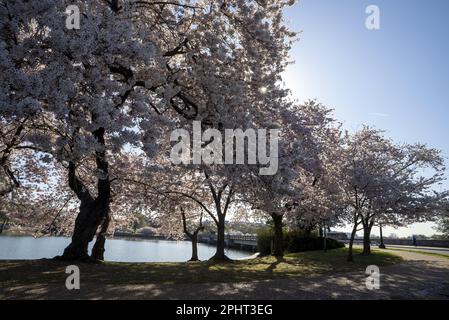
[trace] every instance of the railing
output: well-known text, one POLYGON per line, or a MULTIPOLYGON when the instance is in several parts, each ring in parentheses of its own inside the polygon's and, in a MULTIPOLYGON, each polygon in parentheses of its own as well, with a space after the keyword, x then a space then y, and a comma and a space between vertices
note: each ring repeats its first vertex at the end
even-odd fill
MULTIPOLYGON (((435 247, 449 247, 449 240, 423 240, 417 239, 416 241, 416 245, 418 246, 435 247)), ((414 245, 413 240, 405 239, 384 239, 384 243, 386 244, 395 245, 410 245, 408 246, 414 245)), ((376 241, 380 242, 381 241, 376 239, 376 241)))
MULTIPOLYGON (((226 236, 225 234, 225 240, 228 241, 247 241, 256 243, 257 241, 257 236, 255 235, 231 235, 227 234, 226 236)), ((216 241, 217 239, 217 235, 215 234, 207 234, 205 235, 199 235, 199 239, 202 240, 209 240, 216 241)))
POLYGON ((233 240, 251 241, 257 242, 257 236, 255 235, 227 235, 228 239, 233 240))
MULTIPOLYGON (((416 246, 431 247, 440 247, 449 248, 449 240, 418 240, 420 239, 416 240, 416 246)), ((392 239, 384 238, 384 244, 389 245, 402 245, 411 246, 415 245, 411 239, 392 239)), ((372 245, 376 245, 380 243, 380 239, 378 238, 374 238, 376 239, 371 239, 371 243, 372 245)), ((358 244, 363 243, 363 239, 355 239, 353 243, 358 244)), ((349 240, 338 240, 345 243, 349 243, 349 240)))

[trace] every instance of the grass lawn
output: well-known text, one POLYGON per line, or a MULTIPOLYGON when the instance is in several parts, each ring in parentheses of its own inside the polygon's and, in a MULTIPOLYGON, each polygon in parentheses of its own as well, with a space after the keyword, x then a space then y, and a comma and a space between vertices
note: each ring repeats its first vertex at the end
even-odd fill
MULTIPOLYGON (((241 282, 279 278, 300 277, 363 270, 369 265, 385 266, 400 262, 401 258, 389 252, 374 251, 372 255, 367 256, 357 255, 360 251, 355 249, 355 263, 346 262, 346 247, 325 252, 321 251, 315 251, 291 254, 287 254, 283 260, 278 260, 273 257, 262 257, 250 260, 243 260, 220 264, 208 262, 158 263, 123 263, 107 262, 96 264, 79 264, 80 272, 84 283, 93 283, 97 285, 159 284, 190 283, 225 282, 241 282)), ((21 260, 19 261, 0 261, 0 287, 44 284, 48 285, 65 283, 66 276, 65 268, 69 263, 58 262, 50 260, 21 260)))

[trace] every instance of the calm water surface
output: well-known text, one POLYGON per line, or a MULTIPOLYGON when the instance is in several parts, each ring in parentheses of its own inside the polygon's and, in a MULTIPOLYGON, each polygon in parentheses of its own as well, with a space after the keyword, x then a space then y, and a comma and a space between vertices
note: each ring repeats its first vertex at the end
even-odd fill
MULTIPOLYGON (((107 239, 105 247, 105 260, 109 261, 126 262, 179 262, 188 260, 191 256, 191 243, 184 241, 150 240, 107 239)), ((60 237, 48 237, 36 238, 25 236, 0 236, 0 259, 8 259, 12 260, 17 259, 32 259, 51 258, 62 253, 64 249, 70 242, 70 238, 60 237)), ((198 244, 198 255, 201 260, 206 260, 215 254, 215 247, 204 244, 198 244)), ((227 250, 227 254, 230 258, 235 259, 246 257, 252 254, 251 253, 235 250, 227 250)), ((94 245, 92 241, 89 249, 94 245)))

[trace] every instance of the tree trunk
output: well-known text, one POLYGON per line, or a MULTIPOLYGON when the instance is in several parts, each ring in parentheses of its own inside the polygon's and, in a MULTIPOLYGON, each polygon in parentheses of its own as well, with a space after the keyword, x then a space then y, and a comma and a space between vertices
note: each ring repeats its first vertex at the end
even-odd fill
POLYGON ((362 254, 371 254, 371 244, 370 237, 373 224, 372 222, 368 222, 363 224, 364 237, 363 238, 363 250, 362 254))
POLYGON ((88 253, 88 246, 95 236, 98 228, 109 211, 109 201, 106 203, 102 203, 99 199, 80 205, 80 210, 75 222, 75 227, 71 242, 65 249, 63 255, 56 258, 61 260, 74 261, 78 260, 85 261, 91 261, 92 259, 88 253))
POLYGON ((192 256, 190 260, 188 261, 199 261, 198 254, 198 245, 197 247, 198 240, 198 236, 197 234, 193 234, 191 241, 192 243, 192 256))
POLYGON ((106 235, 109 226, 110 218, 109 214, 107 214, 104 218, 101 225, 99 233, 97 234, 96 241, 92 249, 91 258, 95 260, 99 260, 103 261, 104 259, 106 235))
POLYGON ((327 232, 325 224, 323 227, 323 247, 324 251, 327 251, 327 232))
POLYGON ((350 240, 349 244, 347 260, 349 262, 354 262, 353 255, 353 244, 354 240, 357 230, 357 223, 355 223, 355 224, 352 231, 350 240))
POLYGON ((3 221, 0 227, 0 234, 2 234, 5 228, 7 221, 8 223, 8 218, 7 218, 4 220, 3 221))
POLYGON ((310 227, 306 227, 304 230, 305 237, 311 237, 312 232, 312 228, 310 227))
POLYGON ((204 227, 202 223, 203 215, 203 213, 201 213, 199 221, 199 225, 193 233, 189 232, 188 228, 187 227, 187 221, 185 213, 183 208, 181 206, 181 215, 183 223, 183 228, 184 232, 192 242, 192 256, 190 260, 188 261, 199 261, 198 254, 198 236, 199 232, 204 230, 204 227))
POLYGON ((380 236, 380 243, 379 248, 384 249, 386 249, 386 247, 384 243, 383 235, 382 226, 383 225, 379 224, 380 236))
POLYGON ((28 118, 25 118, 16 129, 16 130, 11 140, 5 143, 5 148, 3 149, 3 153, 0 159, 0 166, 2 167, 5 174, 5 180, 9 180, 9 182, 5 181, 7 185, 5 189, 0 189, 0 197, 6 196, 10 193, 16 188, 20 187, 20 183, 13 172, 10 167, 10 157, 13 150, 20 142, 22 133, 24 129, 24 125, 28 118))
POLYGON ((369 228, 364 228, 363 248, 363 250, 362 254, 371 254, 371 248, 370 233, 368 229, 369 228))
POLYGON ((211 258, 211 260, 218 261, 229 261, 230 259, 226 256, 225 251, 225 221, 224 217, 219 217, 217 225, 217 238, 216 251, 215 255, 211 258))
POLYGON ((283 232, 282 228, 283 226, 282 222, 283 216, 275 213, 271 214, 274 224, 274 237, 273 250, 273 254, 275 257, 282 258, 284 253, 283 232))
MULTIPOLYGON (((92 261, 92 259, 88 254, 88 245, 93 239, 100 225, 109 214, 110 210, 109 211, 111 192, 111 187, 109 177, 108 163, 106 159, 106 152, 104 150, 95 152, 96 168, 105 176, 97 178, 97 195, 94 199, 90 193, 89 190, 77 176, 75 163, 70 160, 68 170, 68 182, 71 189, 77 196, 81 203, 78 215, 75 221, 75 229, 73 234, 71 243, 65 249, 63 255, 54 258, 60 260, 75 261, 79 260, 84 261, 92 261)), ((100 145, 105 146, 105 141, 104 137, 105 133, 104 128, 99 128, 92 133, 100 145)))

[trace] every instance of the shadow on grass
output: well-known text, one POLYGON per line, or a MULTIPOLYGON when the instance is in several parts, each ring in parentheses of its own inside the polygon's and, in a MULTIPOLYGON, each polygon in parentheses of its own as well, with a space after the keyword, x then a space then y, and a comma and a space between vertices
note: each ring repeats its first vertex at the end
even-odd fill
MULTIPOLYGON (((345 263, 346 250, 342 249, 324 252, 320 251, 289 254, 282 258, 264 257, 248 260, 237 260, 230 263, 215 263, 211 261, 180 263, 125 263, 107 262, 99 264, 79 263, 82 289, 77 292, 66 291, 65 284, 66 277, 65 268, 69 263, 47 260, 21 261, 0 261, 0 298, 23 297, 30 298, 49 297, 58 298, 71 297, 79 295, 88 298, 118 297, 123 298, 128 296, 139 298, 141 291, 146 293, 142 298, 166 296, 171 292, 171 287, 212 284, 210 290, 214 288, 222 288, 212 294, 218 295, 222 292, 232 292, 232 288, 240 283, 251 292, 250 288, 257 288, 255 281, 279 279, 307 279, 311 277, 342 272, 364 270, 368 264, 387 265, 399 262, 400 258, 387 253, 376 253, 369 257, 356 257, 356 264, 345 263), (162 293, 160 286, 165 287, 162 293)), ((190 293, 184 293, 189 297, 190 293)))

